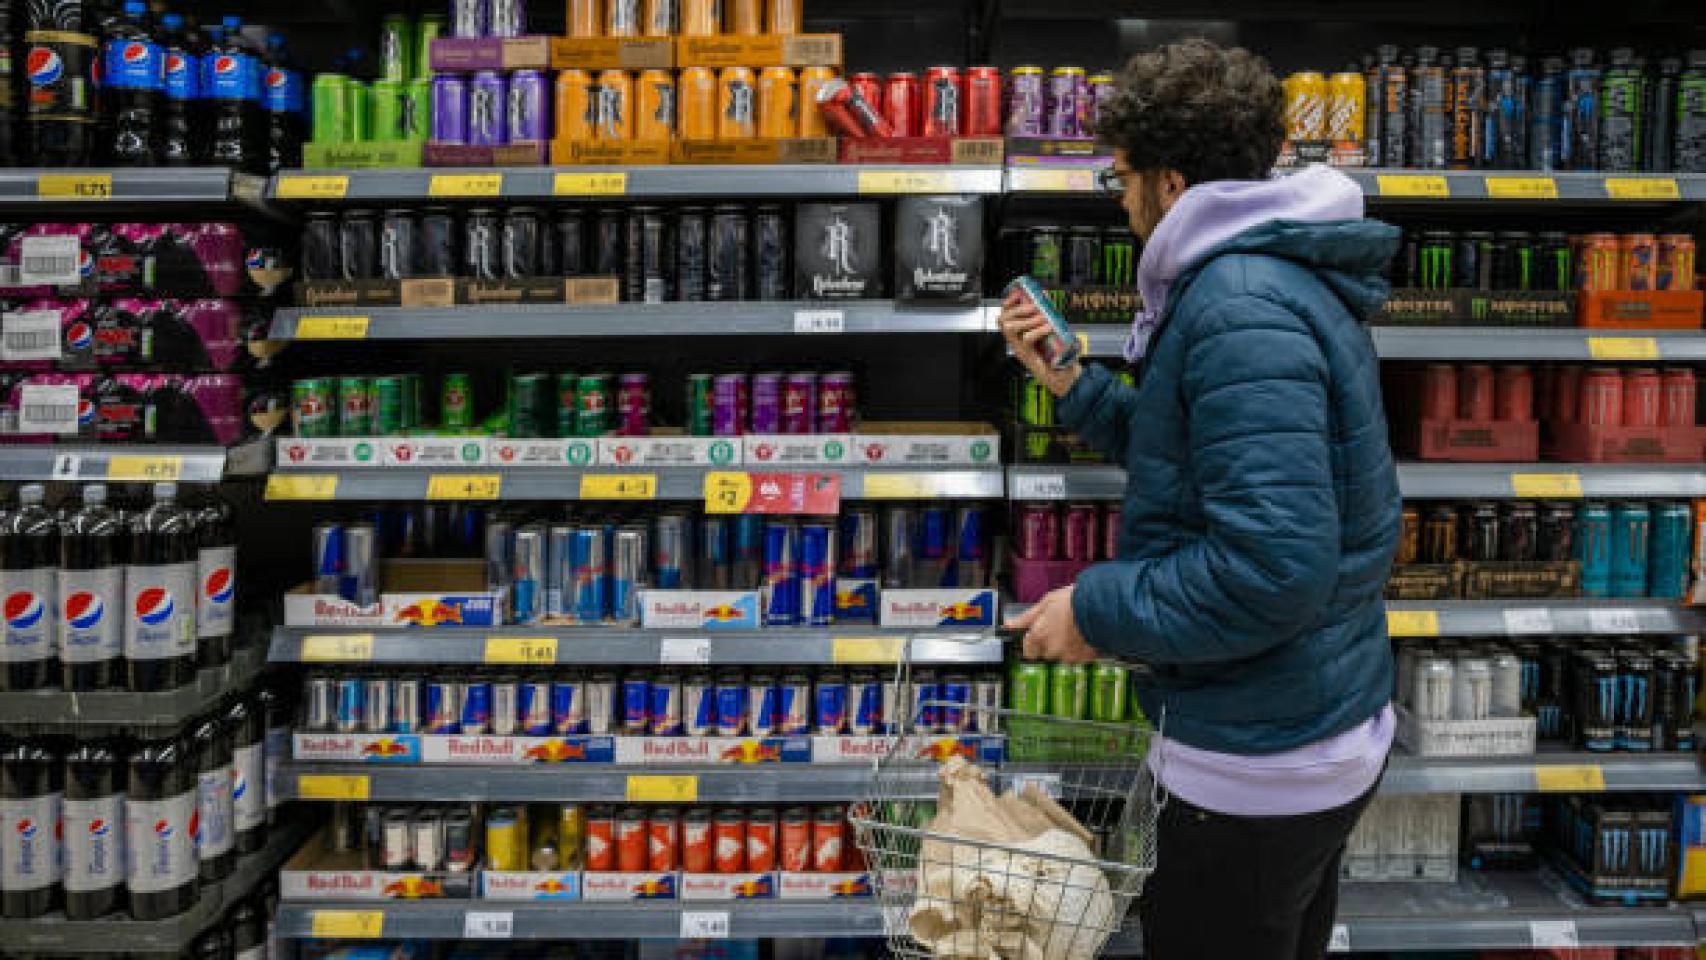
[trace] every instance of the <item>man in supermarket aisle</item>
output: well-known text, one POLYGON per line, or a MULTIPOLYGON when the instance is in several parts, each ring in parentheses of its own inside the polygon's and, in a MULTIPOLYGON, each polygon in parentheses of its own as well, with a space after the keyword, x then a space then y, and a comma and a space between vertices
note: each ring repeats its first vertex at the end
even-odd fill
POLYGON ((1351 180, 1324 166, 1269 179, 1283 137, 1281 86, 1258 56, 1194 39, 1133 57, 1097 133, 1117 157, 1107 188, 1117 193, 1144 247, 1137 277, 1144 304, 1124 351, 1139 376, 1132 388, 1098 365, 1053 369, 1040 351, 1049 323, 1020 295, 1005 302, 1000 327, 1020 362, 1059 398, 1058 420, 1127 469, 1118 560, 1096 564, 1016 618, 1028 657, 1077 662, 1115 656, 1147 664, 1136 685, 1145 713, 1162 728, 1147 761, 1171 795, 1160 817, 1157 867, 1139 903, 1147 956, 1162 960, 1297 960, 1323 957, 1332 932, 1343 846, 1380 778, 1394 733, 1392 660, 1381 590, 1398 541, 1401 508, 1372 342, 1358 321, 1376 310, 1388 291, 1380 273, 1399 245, 1398 230, 1363 218, 1363 195, 1351 180))

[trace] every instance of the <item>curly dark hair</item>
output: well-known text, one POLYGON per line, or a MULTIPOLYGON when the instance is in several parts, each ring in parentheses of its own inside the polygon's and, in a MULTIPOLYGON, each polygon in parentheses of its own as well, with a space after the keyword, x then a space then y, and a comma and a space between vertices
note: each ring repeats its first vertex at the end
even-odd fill
POLYGON ((1255 179, 1267 177, 1278 155, 1284 135, 1284 90, 1264 59, 1242 48, 1225 49, 1205 39, 1190 39, 1133 56, 1120 77, 1115 97, 1099 118, 1095 130, 1101 142, 1126 152, 1130 167, 1136 171, 1176 170, 1191 184, 1222 179, 1255 179))

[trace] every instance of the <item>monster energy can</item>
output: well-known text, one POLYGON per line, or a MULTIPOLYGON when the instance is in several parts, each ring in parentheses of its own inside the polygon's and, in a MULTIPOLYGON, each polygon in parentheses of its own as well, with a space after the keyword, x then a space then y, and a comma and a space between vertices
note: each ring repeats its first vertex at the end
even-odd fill
POLYGON ((1090 668, 1089 713, 1092 720, 1112 723, 1123 722, 1129 717, 1129 677, 1127 669, 1119 663, 1108 661, 1099 661, 1090 668))
POLYGON ((1040 427, 1051 427, 1056 424, 1055 413, 1054 396, 1042 382, 1033 377, 1025 376, 1019 383, 1018 409, 1021 423, 1027 426, 1040 427))
POLYGON ((1065 719, 1088 719, 1090 707, 1090 670, 1086 665, 1057 663, 1050 666, 1050 711, 1053 716, 1065 719))
POLYGON ((1135 237, 1128 229, 1111 229, 1103 235, 1101 249, 1101 281, 1105 286, 1128 287, 1135 285, 1136 249, 1135 237))
POLYGON ((1025 273, 1044 284, 1059 283, 1062 277, 1063 258, 1063 233, 1058 227, 1042 226, 1032 229, 1029 235, 1025 273))
POLYGON ((1423 289, 1436 290, 1450 289, 1453 284, 1454 235, 1449 231, 1425 231, 1422 235, 1418 253, 1418 273, 1415 284, 1423 289))
POLYGON ((1018 662, 1011 667, 1009 679, 1009 705, 1012 710, 1022 713, 1036 715, 1046 715, 1049 711, 1049 698, 1051 683, 1050 670, 1048 664, 1033 662, 1018 662))

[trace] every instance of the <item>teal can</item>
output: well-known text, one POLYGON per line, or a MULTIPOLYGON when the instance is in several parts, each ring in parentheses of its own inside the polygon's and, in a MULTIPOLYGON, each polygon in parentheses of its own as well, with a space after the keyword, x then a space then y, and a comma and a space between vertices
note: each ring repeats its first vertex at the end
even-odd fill
POLYGON ((1667 502, 1656 506, 1652 511, 1647 580, 1648 596, 1658 599, 1678 599, 1684 596, 1690 581, 1693 518, 1691 507, 1687 503, 1667 502))
POLYGON ((1641 598, 1647 595, 1648 558, 1651 541, 1651 512, 1645 503, 1618 503, 1612 511, 1611 526, 1611 596, 1618 598, 1641 598))

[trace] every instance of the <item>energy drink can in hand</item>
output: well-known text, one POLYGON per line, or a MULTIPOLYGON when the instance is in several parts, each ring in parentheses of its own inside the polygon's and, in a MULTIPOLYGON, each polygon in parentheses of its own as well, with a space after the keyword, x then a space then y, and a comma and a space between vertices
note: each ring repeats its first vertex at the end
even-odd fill
POLYGON ((1043 340, 1040 346, 1043 357, 1052 369, 1058 370, 1067 368, 1079 358, 1080 348, 1065 319, 1039 282, 1028 276, 1021 276, 1010 283, 1004 292, 1010 294, 1016 290, 1034 305, 1053 328, 1051 334, 1043 340))

